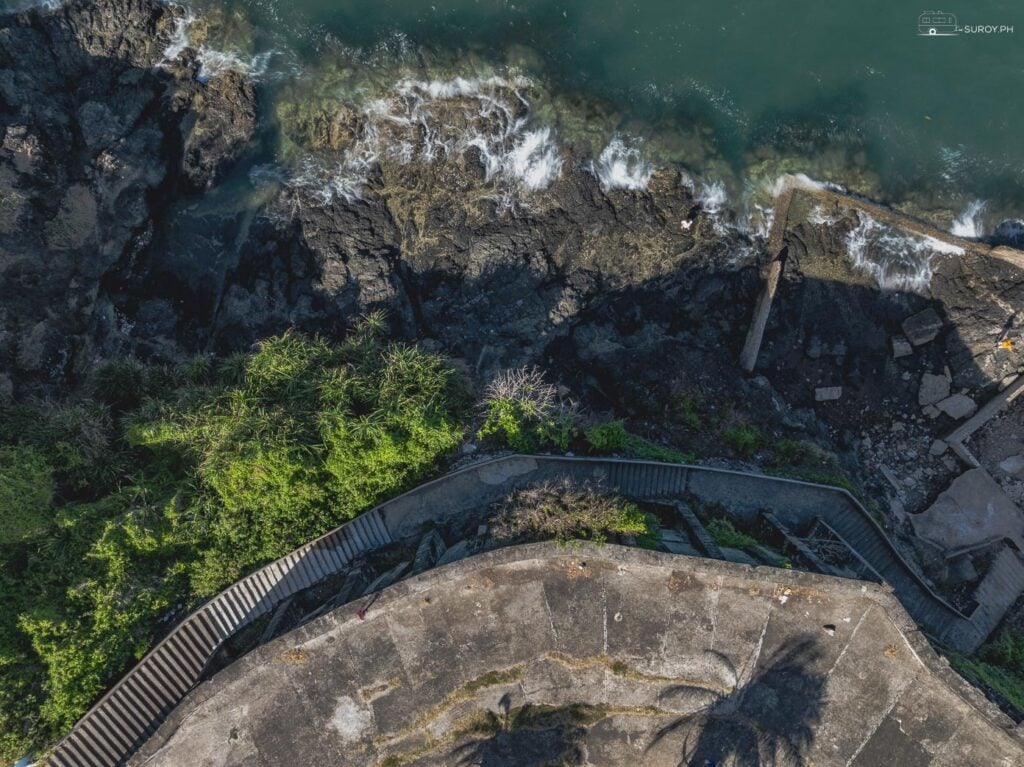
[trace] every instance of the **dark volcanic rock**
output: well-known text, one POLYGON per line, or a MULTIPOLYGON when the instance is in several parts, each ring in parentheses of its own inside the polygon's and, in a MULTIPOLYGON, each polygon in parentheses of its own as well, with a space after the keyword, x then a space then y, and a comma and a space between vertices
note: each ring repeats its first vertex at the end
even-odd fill
POLYGON ((216 180, 249 139, 255 124, 255 96, 251 85, 232 73, 202 84, 188 53, 171 69, 159 67, 181 11, 150 0, 77 0, 51 12, 35 11, 0 17, 0 366, 21 386, 61 383, 81 370, 117 336, 118 318, 100 290, 103 277, 119 263, 130 262, 146 246, 154 228, 154 214, 177 189, 204 187, 216 180))

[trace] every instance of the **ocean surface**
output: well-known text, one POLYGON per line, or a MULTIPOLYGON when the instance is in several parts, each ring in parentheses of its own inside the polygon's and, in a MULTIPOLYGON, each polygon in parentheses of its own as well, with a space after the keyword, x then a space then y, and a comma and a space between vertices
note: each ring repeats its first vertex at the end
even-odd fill
MULTIPOLYGON (((915 211, 944 211, 949 227, 967 236, 989 236, 1000 221, 1024 216, 1024 3, 989 0, 951 0, 942 12, 956 15, 958 34, 941 24, 937 34, 922 34, 921 17, 932 18, 918 0, 777 0, 518 0, 186 0, 194 19, 216 19, 202 39, 204 67, 210 75, 223 67, 247 70, 259 79, 265 104, 300 93, 311 102, 336 97, 372 107, 406 88, 403 113, 377 114, 384 121, 419 120, 432 99, 461 87, 486 107, 493 82, 521 84, 531 120, 503 137, 463 137, 463 144, 481 140, 490 175, 517 176, 520 187, 542 186, 559 170, 553 148, 564 142, 589 147, 606 182, 614 186, 640 187, 658 162, 679 161, 701 179, 711 204, 727 204, 753 184, 768 183, 782 171, 797 171, 915 211)), ((317 189, 322 198, 359 194, 359 168, 389 150, 386 134, 338 163, 286 155, 270 124, 264 135, 266 147, 246 172, 252 183, 276 176, 317 189)), ((199 40, 194 24, 181 30, 180 45, 199 40)))

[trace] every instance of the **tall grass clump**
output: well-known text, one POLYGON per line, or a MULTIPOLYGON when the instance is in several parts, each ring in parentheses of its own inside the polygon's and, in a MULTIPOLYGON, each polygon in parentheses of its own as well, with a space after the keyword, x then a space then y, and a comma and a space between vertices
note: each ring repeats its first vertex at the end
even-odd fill
POLYGON ((589 484, 577 484, 568 479, 558 480, 515 491, 496 505, 491 521, 492 534, 498 541, 535 540, 554 539, 561 543, 582 539, 602 543, 611 535, 623 535, 652 538, 657 527, 654 516, 644 512, 633 502, 589 484))

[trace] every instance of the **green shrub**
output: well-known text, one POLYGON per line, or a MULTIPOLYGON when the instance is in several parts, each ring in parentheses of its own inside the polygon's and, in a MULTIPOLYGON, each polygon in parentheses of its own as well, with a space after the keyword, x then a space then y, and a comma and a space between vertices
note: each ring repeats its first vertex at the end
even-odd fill
POLYGON ((788 468, 807 467, 811 468, 834 467, 838 463, 835 455, 827 452, 810 442, 801 440, 781 439, 772 447, 769 464, 781 468, 788 468))
POLYGON ((0 425, 0 522, 11 525, 0 542, 0 761, 11 761, 58 738, 124 670, 149 649, 155 636, 204 597, 255 568, 421 480, 464 438, 465 390, 443 359, 412 347, 382 342, 383 319, 372 315, 338 345, 292 333, 263 341, 256 351, 217 363, 203 358, 180 368, 143 367, 139 377, 135 362, 107 366, 97 373, 107 404, 87 399, 71 404, 6 407, 0 425), (141 379, 141 398, 128 396, 141 379), (46 536, 24 537, 46 525, 46 536))
POLYGON ((706 526, 708 532, 720 547, 729 548, 744 548, 756 545, 757 541, 752 537, 737 530, 730 519, 718 517, 709 522, 706 526))
POLYGON ((723 435, 723 441, 738 455, 745 458, 753 456, 761 446, 763 442, 762 436, 756 428, 748 424, 741 424, 727 429, 723 435))
POLYGON ((556 482, 548 482, 529 488, 518 490, 496 505, 491 522, 492 535, 499 541, 511 541, 524 538, 537 540, 552 538, 562 543, 577 539, 583 539, 603 543, 610 534, 653 537, 656 533, 656 518, 642 511, 636 504, 587 484, 575 484, 566 478, 556 482))
POLYGON ((566 451, 576 432, 576 412, 572 405, 559 399, 554 387, 544 381, 543 374, 537 369, 523 368, 504 372, 488 385, 483 402, 483 423, 478 432, 478 438, 496 440, 519 452, 529 453, 548 448, 566 451))
POLYGON ((1002 667, 1024 678, 1024 634, 1010 630, 1003 630, 997 639, 984 645, 979 652, 980 657, 985 661, 1002 667))
POLYGON ((593 452, 604 454, 620 452, 625 450, 631 438, 621 421, 610 421, 590 428, 585 431, 584 437, 588 445, 593 452))
POLYGON ((701 402, 698 396, 684 392, 674 394, 670 401, 670 411, 673 417, 692 431, 699 431, 703 425, 701 414, 701 402))
POLYGON ((628 432, 620 421, 612 421, 589 428, 584 434, 584 438, 591 451, 599 454, 622 453, 631 458, 676 463, 691 463, 696 457, 691 453, 686 453, 662 446, 628 432))
POLYGON ((51 468, 43 455, 33 448, 14 446, 0 448, 0 545, 14 543, 43 531, 50 521, 54 492, 54 484, 51 468))
POLYGON ((204 397, 164 409, 157 418, 134 421, 129 433, 133 443, 192 462, 199 483, 188 522, 205 550, 194 575, 201 594, 212 592, 251 567, 277 557, 421 479, 444 453, 456 447, 464 434, 458 411, 460 398, 451 368, 438 358, 413 347, 380 343, 380 322, 372 317, 339 347, 291 333, 265 340, 247 360, 239 384, 213 389, 204 397))
POLYGON ((139 361, 132 358, 121 360, 109 361, 102 364, 94 370, 91 377, 90 386, 94 398, 117 412, 121 412, 137 408, 144 396, 145 380, 145 368, 139 361))

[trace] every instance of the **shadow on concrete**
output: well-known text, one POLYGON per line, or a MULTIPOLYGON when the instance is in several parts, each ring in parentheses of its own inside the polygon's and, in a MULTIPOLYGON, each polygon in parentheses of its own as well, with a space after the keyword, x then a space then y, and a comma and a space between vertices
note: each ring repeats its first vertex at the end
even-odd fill
POLYGON ((583 746, 586 730, 583 724, 592 709, 587 706, 549 707, 528 705, 509 710, 507 695, 499 705, 503 712, 501 716, 487 711, 485 721, 480 724, 480 729, 493 732, 489 737, 464 744, 455 748, 451 755, 459 767, 542 767, 553 764, 568 767, 586 764, 583 746))
POLYGON ((708 706, 673 722, 659 732, 647 750, 669 736, 682 737, 680 766, 695 767, 736 765, 774 767, 804 764, 821 716, 826 677, 813 669, 822 654, 815 639, 806 636, 796 638, 782 647, 746 682, 708 706))

